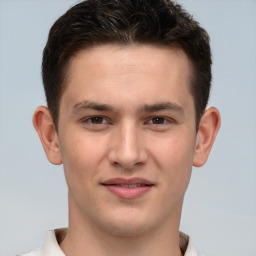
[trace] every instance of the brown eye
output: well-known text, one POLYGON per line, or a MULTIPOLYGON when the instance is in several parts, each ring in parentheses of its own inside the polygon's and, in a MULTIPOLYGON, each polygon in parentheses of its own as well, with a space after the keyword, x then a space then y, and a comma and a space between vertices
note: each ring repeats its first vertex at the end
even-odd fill
POLYGON ((99 132, 97 131, 102 131, 108 129, 111 125, 112 124, 110 120, 109 122, 109 119, 104 117, 105 116, 88 116, 81 119, 79 120, 79 124, 80 122, 82 128, 85 129, 92 131, 99 132))
POLYGON ((99 116, 90 116, 92 117, 88 117, 81 120, 84 125, 88 125, 92 126, 103 125, 109 124, 108 120, 106 118, 99 116))
POLYGON ((102 124, 104 122, 104 118, 102 117, 91 117, 90 119, 91 123, 96 124, 102 124))
POLYGON ((155 124, 164 124, 165 122, 165 118, 161 117, 156 117, 152 118, 152 123, 155 124))

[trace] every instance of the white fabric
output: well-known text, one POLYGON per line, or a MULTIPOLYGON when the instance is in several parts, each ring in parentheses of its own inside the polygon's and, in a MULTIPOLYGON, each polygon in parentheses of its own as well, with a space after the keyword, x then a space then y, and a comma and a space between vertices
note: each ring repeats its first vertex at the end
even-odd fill
MULTIPOLYGON (((56 236, 56 233, 58 237, 65 237, 66 231, 66 229, 58 229, 56 230, 51 230, 47 232, 45 241, 44 242, 41 248, 37 249, 25 254, 19 255, 22 256, 66 256, 63 252, 59 246, 56 236)), ((180 231, 180 235, 179 239, 180 243, 180 247, 183 252, 185 252, 184 256, 200 256, 197 252, 193 242, 191 238, 185 234, 181 232, 180 231)))

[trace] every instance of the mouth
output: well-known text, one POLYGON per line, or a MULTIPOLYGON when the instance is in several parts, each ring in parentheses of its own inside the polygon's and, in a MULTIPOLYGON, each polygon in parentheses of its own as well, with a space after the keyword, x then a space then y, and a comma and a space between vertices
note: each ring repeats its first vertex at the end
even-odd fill
POLYGON ((110 185, 116 186, 128 188, 133 188, 146 186, 150 186, 152 185, 144 184, 112 184, 110 185))
POLYGON ((115 178, 103 182, 103 183, 100 184, 103 186, 110 192, 116 196, 125 199, 133 199, 141 197, 145 194, 149 192, 154 185, 153 183, 147 180, 140 178, 125 179, 121 178, 115 178))

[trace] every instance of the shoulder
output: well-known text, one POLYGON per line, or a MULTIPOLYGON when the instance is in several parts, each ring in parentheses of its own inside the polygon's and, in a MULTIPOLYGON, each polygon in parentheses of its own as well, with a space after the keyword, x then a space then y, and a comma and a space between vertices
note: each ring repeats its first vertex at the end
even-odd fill
POLYGON ((32 251, 28 253, 17 255, 18 256, 65 256, 65 255, 59 246, 59 242, 65 237, 66 233, 66 228, 62 229, 51 230, 46 233, 46 237, 44 242, 42 246, 38 249, 32 251))
POLYGON ((18 255, 16 256, 41 256, 40 249, 35 249, 37 250, 33 250, 27 253, 18 255))

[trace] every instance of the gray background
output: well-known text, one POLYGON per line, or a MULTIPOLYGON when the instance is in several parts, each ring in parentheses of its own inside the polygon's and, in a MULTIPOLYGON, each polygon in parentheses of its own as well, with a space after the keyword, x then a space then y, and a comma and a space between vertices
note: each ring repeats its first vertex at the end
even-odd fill
MULTIPOLYGON (((190 186, 186 196, 181 224, 181 230, 192 235, 199 250, 207 256, 256 256, 256 60, 256 1, 251 0, 181 0, 185 8, 193 14, 208 31, 211 37, 214 64, 213 69, 214 80, 210 104, 218 107, 222 117, 222 127, 207 164, 202 168, 194 169, 190 186)), ((25 252, 40 246, 47 230, 67 225, 67 191, 61 167, 52 165, 48 162, 32 125, 33 110, 39 105, 45 103, 40 73, 41 55, 50 27, 57 18, 77 1, 67 0, 56 1, 0 0, 0 208, 0 256, 10 256, 25 252)))

